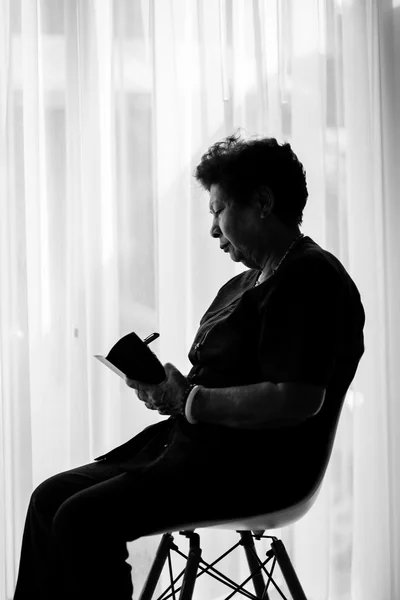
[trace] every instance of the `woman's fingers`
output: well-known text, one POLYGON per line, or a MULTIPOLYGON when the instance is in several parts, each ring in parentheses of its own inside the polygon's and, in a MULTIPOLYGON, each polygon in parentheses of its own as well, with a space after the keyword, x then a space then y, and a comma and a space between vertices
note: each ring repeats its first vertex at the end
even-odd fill
POLYGON ((171 415, 171 407, 163 401, 166 392, 161 385, 147 384, 130 379, 127 376, 125 379, 127 386, 135 390, 137 396, 145 405, 149 410, 157 410, 162 415, 171 415))
POLYGON ((125 381, 127 386, 133 389, 139 389, 139 382, 135 380, 130 379, 127 377, 125 377, 125 381))
POLYGON ((151 410, 155 410, 158 408, 156 407, 152 404, 147 402, 144 403, 146 407, 147 408, 151 410))
POLYGON ((139 399, 143 402, 148 402, 149 400, 148 394, 144 392, 141 390, 136 390, 136 394, 139 399))

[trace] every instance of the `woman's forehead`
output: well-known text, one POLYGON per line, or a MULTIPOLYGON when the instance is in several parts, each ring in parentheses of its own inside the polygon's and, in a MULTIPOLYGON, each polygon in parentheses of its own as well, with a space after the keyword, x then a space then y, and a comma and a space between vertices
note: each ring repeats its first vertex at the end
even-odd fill
POLYGON ((222 190, 218 184, 212 184, 210 188, 210 193, 209 206, 210 210, 211 210, 217 205, 225 201, 225 195, 222 190))

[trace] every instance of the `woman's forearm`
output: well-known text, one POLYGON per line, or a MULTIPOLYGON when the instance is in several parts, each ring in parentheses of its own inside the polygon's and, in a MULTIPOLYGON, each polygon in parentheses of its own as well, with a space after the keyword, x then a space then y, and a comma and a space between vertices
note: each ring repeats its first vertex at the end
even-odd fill
POLYGON ((212 424, 241 429, 259 429, 297 424, 302 420, 292 407, 281 386, 270 382, 264 382, 255 384, 225 388, 210 388, 200 387, 195 396, 191 408, 192 417, 200 423, 212 424))

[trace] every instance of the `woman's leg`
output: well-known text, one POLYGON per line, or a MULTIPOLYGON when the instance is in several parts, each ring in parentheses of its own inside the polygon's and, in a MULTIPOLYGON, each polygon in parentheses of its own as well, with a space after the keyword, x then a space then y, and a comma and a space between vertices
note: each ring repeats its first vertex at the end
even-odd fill
POLYGON ((45 582, 48 572, 49 559, 48 555, 51 531, 55 514, 64 501, 78 492, 116 475, 122 471, 117 463, 103 462, 94 462, 55 475, 42 482, 32 493, 27 513, 23 535, 19 568, 14 600, 28 600, 45 598, 46 586, 45 582))
MULTIPOLYGON (((28 514, 17 591, 14 600, 37 598, 41 600, 131 600, 133 591, 130 565, 125 561, 128 556, 126 543, 154 533, 162 528, 176 530, 184 524, 214 519, 222 520, 267 511, 277 500, 273 493, 253 495, 248 493, 249 471, 242 482, 236 475, 237 463, 217 467, 215 459, 208 461, 208 468, 198 460, 199 453, 191 452, 191 444, 179 444, 176 453, 172 448, 170 460, 155 461, 149 468, 137 466, 125 471, 124 465, 95 463, 54 476, 39 486, 33 496, 28 514)), ((272 489, 278 489, 288 474, 281 473, 272 489)))
POLYGON ((196 470, 181 472, 180 468, 166 468, 126 472, 77 493, 62 504, 54 518, 51 542, 51 565, 49 571, 46 600, 111 600, 131 600, 133 590, 130 567, 126 562, 127 554, 126 543, 151 534, 163 527, 176 531, 176 525, 202 519, 239 516, 231 511, 232 493, 228 485, 221 485, 214 476, 210 480, 205 473, 196 470))

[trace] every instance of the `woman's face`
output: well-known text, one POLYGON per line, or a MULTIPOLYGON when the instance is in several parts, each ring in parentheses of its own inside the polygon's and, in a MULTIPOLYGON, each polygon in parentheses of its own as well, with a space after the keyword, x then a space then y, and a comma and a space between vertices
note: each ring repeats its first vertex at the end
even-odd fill
POLYGON ((211 236, 219 239, 220 246, 224 251, 229 253, 233 261, 243 263, 246 267, 260 269, 265 262, 266 250, 266 220, 261 218, 262 209, 259 203, 255 202, 248 206, 243 207, 228 199, 221 189, 218 184, 213 184, 210 189, 210 201, 209 206, 213 219, 211 230, 211 236))

